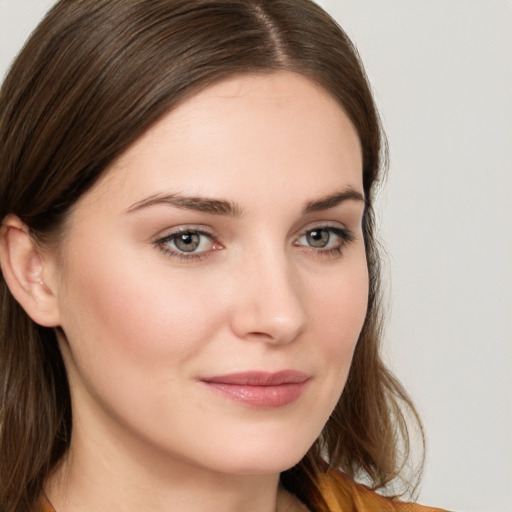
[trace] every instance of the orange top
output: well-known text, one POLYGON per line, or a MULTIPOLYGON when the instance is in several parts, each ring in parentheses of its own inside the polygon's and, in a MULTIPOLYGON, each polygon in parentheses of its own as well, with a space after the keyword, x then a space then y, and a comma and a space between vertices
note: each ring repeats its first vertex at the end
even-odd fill
POLYGON ((400 501, 396 499, 387 498, 380 495, 366 487, 351 480, 340 472, 331 470, 328 474, 328 478, 322 479, 321 484, 322 495, 332 512, 443 512, 441 509, 400 501))
MULTIPOLYGON (((322 494, 329 507, 332 512, 443 512, 441 509, 419 505, 414 503, 409 503, 384 497, 362 485, 355 483, 341 473, 332 471, 321 482, 322 494)), ((45 497, 43 497, 36 512, 57 512, 45 497)))

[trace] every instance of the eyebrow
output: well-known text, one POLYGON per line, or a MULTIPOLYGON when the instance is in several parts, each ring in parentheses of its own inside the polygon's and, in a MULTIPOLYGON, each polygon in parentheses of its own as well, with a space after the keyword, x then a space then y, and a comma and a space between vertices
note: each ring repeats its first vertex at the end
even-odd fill
MULTIPOLYGON (((236 203, 228 200, 210 198, 199 196, 192 196, 177 193, 173 194, 156 194, 135 203, 126 210, 127 214, 156 205, 170 205, 181 209, 192 210, 209 214, 233 217, 240 217, 243 213, 243 208, 236 203)), ((352 187, 348 187, 338 192, 307 202, 303 208, 303 215, 315 212, 327 210, 335 207, 344 202, 352 200, 365 203, 364 195, 352 187)))
POLYGON ((191 196, 179 194, 156 194, 135 203, 126 210, 129 213, 145 208, 156 205, 167 205, 174 206, 181 209, 187 209, 215 215, 220 215, 234 217, 238 217, 242 215, 242 208, 235 203, 230 201, 219 199, 213 199, 197 196, 191 196))
POLYGON ((362 193, 358 191, 354 188, 349 186, 338 192, 323 197, 319 199, 307 202, 303 210, 304 214, 327 210, 347 201, 354 201, 366 203, 365 199, 362 193))

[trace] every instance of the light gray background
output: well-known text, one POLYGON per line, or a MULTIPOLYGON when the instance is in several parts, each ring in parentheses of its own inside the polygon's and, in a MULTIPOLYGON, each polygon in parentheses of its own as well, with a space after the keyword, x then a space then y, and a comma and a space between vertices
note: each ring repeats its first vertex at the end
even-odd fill
MULTIPOLYGON (((391 165, 388 183, 381 195, 380 208, 382 232, 389 255, 386 271, 390 302, 386 340, 387 358, 412 394, 425 422, 429 448, 421 502, 465 512, 512 512, 512 86, 512 1, 504 0, 319 0, 356 42, 372 82, 390 142, 391 165)), ((53 0, 0 0, 0 75, 4 75, 8 65, 47 8, 53 4, 53 0)))

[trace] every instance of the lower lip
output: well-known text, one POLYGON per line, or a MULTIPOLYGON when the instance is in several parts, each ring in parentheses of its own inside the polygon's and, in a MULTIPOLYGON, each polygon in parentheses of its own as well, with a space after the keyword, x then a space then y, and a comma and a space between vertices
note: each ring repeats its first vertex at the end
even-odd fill
POLYGON ((291 404, 299 399, 305 390, 308 381, 297 383, 288 383, 277 385, 252 385, 228 384, 220 382, 204 382, 208 387, 230 399, 240 402, 250 407, 269 409, 283 407, 291 404))

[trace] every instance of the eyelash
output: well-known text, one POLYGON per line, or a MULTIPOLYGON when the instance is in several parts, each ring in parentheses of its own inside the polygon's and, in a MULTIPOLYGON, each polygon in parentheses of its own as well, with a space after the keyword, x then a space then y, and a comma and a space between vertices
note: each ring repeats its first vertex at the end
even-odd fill
MULTIPOLYGON (((154 245, 166 254, 183 260, 189 261, 193 260, 197 261, 205 258, 213 251, 222 249, 222 245, 217 242, 215 233, 196 228, 182 228, 154 241, 154 245), (208 250, 197 252, 187 252, 170 248, 169 243, 174 242, 182 235, 195 235, 208 237, 211 240, 212 248, 208 250)), ((300 247, 318 257, 331 257, 342 254, 344 248, 353 241, 355 237, 348 229, 338 226, 323 225, 305 229, 297 239, 298 240, 315 231, 328 231, 330 236, 334 235, 338 237, 340 241, 335 247, 325 248, 315 248, 307 245, 299 244, 297 240, 293 243, 295 247, 300 247)))

